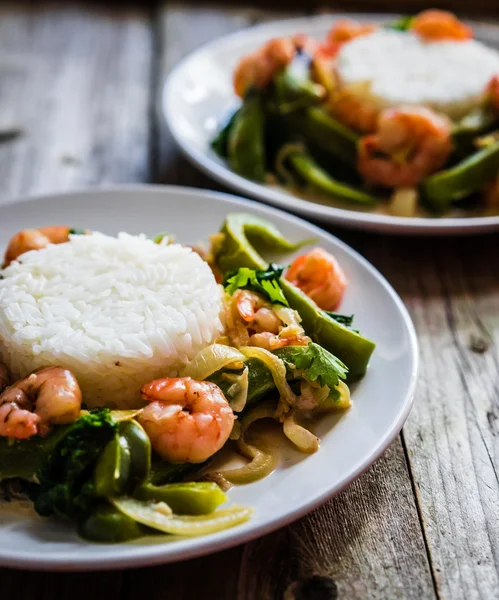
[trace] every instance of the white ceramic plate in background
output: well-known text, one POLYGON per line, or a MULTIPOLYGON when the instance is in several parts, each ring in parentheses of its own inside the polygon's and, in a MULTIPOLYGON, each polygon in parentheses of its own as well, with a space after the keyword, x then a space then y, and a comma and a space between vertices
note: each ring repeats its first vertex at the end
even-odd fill
MULTIPOLYGON (((322 15, 268 23, 250 28, 221 38, 202 47, 183 60, 171 73, 165 86, 163 97, 163 107, 165 118, 176 141, 187 157, 209 175, 223 183, 245 194, 315 219, 347 227, 380 231, 392 233, 436 235, 470 234, 499 229, 499 216, 450 218, 406 218, 344 209, 299 198, 281 189, 256 183, 242 177, 231 171, 210 147, 210 142, 219 128, 221 122, 238 103, 232 84, 233 69, 241 56, 255 49, 270 38, 302 32, 317 38, 324 38, 335 18, 322 15)), ((499 26, 472 23, 477 37, 498 47, 499 26)), ((361 20, 382 21, 394 20, 395 15, 347 15, 361 20)))
POLYGON ((44 197, 0 207, 0 253, 13 233, 25 228, 61 224, 113 234, 124 231, 151 235, 160 231, 175 232, 178 242, 196 244, 218 230, 228 212, 246 211, 272 221, 285 235, 294 240, 315 237, 320 245, 335 255, 348 275, 349 285, 340 310, 355 314, 356 326, 377 344, 368 373, 353 391, 353 407, 339 418, 333 416, 324 419, 316 429, 322 440, 320 451, 310 456, 294 453, 285 464, 266 479, 252 484, 233 488, 229 493, 231 501, 255 507, 254 515, 248 523, 230 530, 200 538, 176 540, 162 536, 116 545, 92 544, 79 539, 72 525, 53 519, 42 519, 29 511, 21 512, 5 503, 0 506, 0 566, 55 570, 89 570, 149 565, 188 558, 209 553, 247 541, 286 524, 308 512, 342 489, 374 462, 398 434, 410 410, 415 386, 418 355, 414 329, 404 305, 385 279, 362 257, 336 238, 298 218, 264 205, 227 195, 185 188, 138 186, 112 190, 83 192, 44 197))

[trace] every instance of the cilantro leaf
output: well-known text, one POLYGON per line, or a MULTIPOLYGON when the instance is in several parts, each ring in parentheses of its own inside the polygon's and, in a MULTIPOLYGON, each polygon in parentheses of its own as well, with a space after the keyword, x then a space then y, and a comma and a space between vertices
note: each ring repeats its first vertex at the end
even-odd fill
POLYGON ((347 366, 336 357, 321 346, 312 342, 307 347, 293 346, 289 346, 278 353, 279 357, 289 366, 291 363, 297 369, 305 371, 306 378, 311 382, 319 381, 321 386, 327 385, 332 391, 337 386, 340 380, 346 378, 348 371, 347 366))
POLYGON ((86 233, 86 231, 82 229, 75 228, 71 228, 68 233, 71 235, 85 235, 86 233))
POLYGON ((267 298, 272 303, 278 303, 288 307, 289 305, 280 287, 279 280, 285 268, 271 263, 266 270, 255 270, 244 267, 238 269, 227 274, 223 283, 227 292, 231 295, 238 289, 247 289, 260 294, 267 298))
POLYGON ((354 319, 354 315, 341 315, 343 314, 328 311, 324 311, 327 315, 333 319, 338 323, 356 333, 359 333, 359 331, 353 328, 352 325, 354 319))

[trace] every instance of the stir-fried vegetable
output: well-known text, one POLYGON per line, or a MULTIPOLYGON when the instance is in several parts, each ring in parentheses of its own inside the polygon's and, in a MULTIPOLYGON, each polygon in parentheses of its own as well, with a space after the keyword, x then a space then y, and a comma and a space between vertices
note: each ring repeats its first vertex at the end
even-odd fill
POLYGON ((242 107, 236 114, 228 134, 227 149, 229 162, 234 170, 243 176, 256 181, 263 181, 265 176, 264 137, 264 121, 263 100, 258 92, 250 91, 242 107))
POLYGON ((220 488, 219 486, 211 482, 184 482, 182 483, 174 483, 161 486, 155 486, 151 484, 145 484, 136 489, 134 493, 134 497, 141 500, 160 502, 165 502, 172 510, 175 514, 198 515, 209 514, 216 510, 219 505, 227 501, 227 497, 220 488))
MULTIPOLYGON (((364 374, 375 345, 374 343, 344 326, 319 308, 315 303, 298 288, 281 277, 280 286, 291 308, 295 309, 300 315, 306 334, 337 357, 347 365, 350 377, 355 378, 364 374)), ((215 257, 216 265, 224 272, 243 266, 257 270, 265 270, 268 265, 256 248, 266 251, 281 252, 290 252, 304 243, 294 244, 285 238, 275 227, 263 220, 248 214, 238 213, 228 215, 221 230, 224 235, 222 243, 218 246, 215 257)))
POLYGON ((428 203, 435 210, 442 211, 449 207, 452 202, 463 198, 481 189, 496 177, 499 171, 499 141, 477 152, 450 169, 439 172, 427 179, 423 185, 423 190, 428 203))
POLYGON ((248 520, 253 511, 249 508, 235 505, 229 508, 204 515, 180 516, 172 514, 171 508, 164 502, 145 501, 123 497, 113 500, 114 506, 125 515, 144 525, 163 532, 173 534, 191 536, 205 535, 233 527, 248 520))
POLYGON ((292 180, 295 173, 301 182, 312 189, 341 202, 354 203, 365 206, 374 205, 379 202, 379 198, 371 194, 368 194, 358 189, 340 182, 331 177, 325 170, 321 168, 303 146, 294 144, 283 147, 278 158, 284 169, 285 163, 289 163, 288 177, 292 180))
POLYGON ((245 356, 235 348, 221 344, 212 344, 201 351, 182 369, 181 376, 186 377, 191 377, 196 380, 202 381, 218 371, 225 368, 236 368, 245 360, 245 356))

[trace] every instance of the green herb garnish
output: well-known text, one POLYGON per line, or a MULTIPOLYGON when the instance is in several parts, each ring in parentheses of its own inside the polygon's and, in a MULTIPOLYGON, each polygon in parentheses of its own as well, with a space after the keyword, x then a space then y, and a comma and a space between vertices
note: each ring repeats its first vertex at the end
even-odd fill
POLYGON ((399 31, 408 31, 411 27, 412 22, 414 17, 410 15, 406 15, 395 21, 385 25, 385 28, 394 30, 399 31))
POLYGON ((306 378, 311 382, 319 381, 321 386, 328 386, 332 391, 337 386, 340 380, 346 378, 348 371, 347 366, 335 356, 319 345, 315 343, 309 343, 306 349, 298 346, 287 348, 285 358, 281 356, 285 363, 292 363, 296 369, 304 370, 306 378))
POLYGON ((256 270, 243 267, 235 271, 228 273, 223 283, 227 292, 231 295, 238 289, 247 289, 253 291, 262 295, 272 303, 278 303, 285 306, 289 306, 280 286, 279 280, 285 268, 271 263, 266 270, 256 270))
POLYGON ((82 229, 75 228, 71 228, 69 231, 69 234, 72 235, 85 235, 86 233, 86 231, 82 229))

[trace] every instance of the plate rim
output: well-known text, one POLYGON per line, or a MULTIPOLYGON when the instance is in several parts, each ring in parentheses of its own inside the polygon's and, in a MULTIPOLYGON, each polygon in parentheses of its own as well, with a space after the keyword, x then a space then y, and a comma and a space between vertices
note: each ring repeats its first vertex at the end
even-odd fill
POLYGON ((392 425, 379 440, 367 459, 359 463, 345 479, 318 496, 314 496, 310 501, 288 512, 284 516, 259 525, 246 532, 237 533, 241 530, 237 527, 225 531, 223 539, 205 537, 205 542, 185 549, 175 555, 165 554, 164 544, 138 545, 135 556, 113 557, 111 545, 106 546, 111 549, 108 558, 88 556, 69 559, 33 554, 28 552, 0 550, 0 566, 12 568, 51 571, 94 571, 124 569, 178 562, 220 551, 251 541, 285 526, 311 512, 342 491, 374 464, 399 434, 413 406, 419 368, 419 347, 415 327, 408 311, 401 298, 381 272, 357 251, 335 236, 298 216, 284 212, 280 209, 226 193, 185 186, 169 185, 125 184, 41 194, 14 199, 0 206, 0 214, 16 205, 56 199, 70 201, 81 201, 81 196, 156 192, 167 196, 196 195, 223 203, 228 202, 250 209, 254 206, 260 207, 271 216, 275 215, 300 227, 304 223, 308 228, 337 245, 349 254, 366 269, 388 293, 396 305, 409 340, 410 375, 404 399, 392 425))
MULTIPOLYGON (((365 13, 353 12, 299 17, 275 20, 247 27, 219 37, 206 43, 184 56, 168 74, 163 85, 160 103, 163 118, 173 138, 185 157, 207 175, 237 191, 284 209, 292 210, 304 216, 347 228, 381 232, 389 234, 430 235, 472 235, 477 233, 490 232, 499 229, 499 215, 474 217, 405 217, 357 211, 317 203, 300 198, 279 189, 275 190, 263 184, 258 184, 235 173, 224 163, 219 163, 212 157, 184 138, 176 123, 172 99, 175 95, 176 81, 188 63, 206 52, 218 47, 229 46, 231 41, 258 33, 267 33, 271 36, 273 28, 288 27, 298 27, 302 24, 321 25, 326 17, 332 22, 344 17, 381 22, 402 16, 396 13, 365 13)), ((497 31, 499 26, 474 19, 466 21, 477 27, 497 31)))

